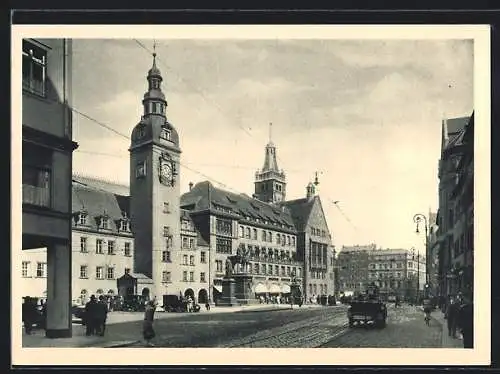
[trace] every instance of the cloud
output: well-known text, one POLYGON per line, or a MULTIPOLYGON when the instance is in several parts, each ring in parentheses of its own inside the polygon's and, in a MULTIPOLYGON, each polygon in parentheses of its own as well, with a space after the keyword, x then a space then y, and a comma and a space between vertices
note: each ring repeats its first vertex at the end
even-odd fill
MULTIPOLYGON (((304 197, 306 184, 313 179, 315 171, 320 171, 320 193, 336 245, 375 242, 379 245, 396 247, 418 245, 422 240, 414 235, 413 214, 436 206, 440 128, 442 112, 452 115, 468 115, 472 109, 472 52, 470 43, 457 41, 436 42, 292 41, 224 41, 160 41, 158 46, 159 66, 164 76, 163 88, 168 102, 167 115, 181 135, 181 190, 186 192, 188 183, 210 179, 223 183, 228 189, 252 194, 255 170, 262 167, 269 122, 273 122, 273 140, 278 148, 278 164, 287 172, 287 198, 304 197), (330 201, 341 200, 341 207, 352 223, 348 222, 330 201)), ((146 89, 146 74, 151 64, 151 57, 133 41, 79 41, 75 42, 76 58, 74 94, 75 107, 128 136, 142 113, 141 97, 146 89)), ((129 168, 128 141, 89 120, 74 114, 75 139, 82 150, 112 154, 108 156, 75 152, 74 170, 109 178, 110 172, 118 180, 128 182, 129 168)))

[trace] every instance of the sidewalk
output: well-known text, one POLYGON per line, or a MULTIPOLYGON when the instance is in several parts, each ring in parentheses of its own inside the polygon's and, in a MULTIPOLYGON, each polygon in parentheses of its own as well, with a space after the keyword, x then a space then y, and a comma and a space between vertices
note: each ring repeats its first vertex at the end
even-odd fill
MULTIPOLYGON (((463 348, 463 342, 461 338, 453 338, 448 335, 447 321, 444 317, 444 314, 438 308, 431 313, 431 317, 441 325, 442 329, 442 348, 463 348)), ((423 307, 419 305, 419 308, 423 311, 423 307)))
POLYGON ((45 330, 34 330, 30 336, 23 333, 22 340, 22 344, 23 348, 71 348, 94 347, 101 348, 125 346, 136 343, 138 340, 128 340, 118 336, 113 339, 109 339, 109 337, 91 336, 85 336, 85 326, 73 324, 72 338, 51 339, 45 337, 45 330))
MULTIPOLYGON (((44 330, 35 330, 30 336, 23 333, 22 340, 23 347, 30 348, 55 347, 64 348, 96 347, 98 348, 127 346, 135 344, 139 340, 131 338, 130 331, 125 331, 118 333, 112 333, 117 329, 110 329, 109 333, 104 337, 85 335, 85 326, 74 323, 72 338, 52 339, 46 338, 44 330)), ((202 314, 212 314, 246 312, 258 312, 271 311, 290 310, 290 304, 258 304, 254 305, 249 305, 233 307, 211 307, 210 312, 204 308, 198 313, 179 313, 155 312, 155 320, 166 319, 174 319, 202 314)), ((107 326, 121 323, 142 321, 144 317, 143 312, 121 312, 117 311, 108 313, 107 326)), ((307 304, 302 306, 300 309, 317 308, 321 307, 326 308, 333 308, 319 305, 311 305, 307 304)), ((294 311, 300 308, 296 304, 293 307, 294 311)))

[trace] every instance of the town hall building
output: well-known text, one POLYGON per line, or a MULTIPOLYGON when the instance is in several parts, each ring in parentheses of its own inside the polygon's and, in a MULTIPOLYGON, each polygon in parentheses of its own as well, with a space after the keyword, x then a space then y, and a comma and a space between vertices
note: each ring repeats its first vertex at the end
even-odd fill
MULTIPOLYGON (((131 133, 130 154, 130 186, 119 186, 100 180, 73 176, 72 264, 72 298, 74 303, 84 303, 91 294, 140 294, 161 301, 164 294, 191 296, 199 303, 214 302, 221 296, 225 260, 243 249, 249 254, 251 285, 255 297, 288 295, 293 277, 302 282, 306 300, 335 293, 332 238, 319 197, 316 193, 317 182, 307 184, 305 198, 286 200, 286 174, 278 168, 276 147, 270 139, 265 148, 264 166, 255 175, 253 196, 230 192, 214 186, 209 180, 190 185, 188 193, 180 194, 180 178, 181 140, 176 127, 166 119, 167 102, 161 86, 163 80, 153 53, 153 65, 147 75, 148 88, 142 99, 143 114, 131 133)), ((23 264, 31 260, 23 258, 23 264)))

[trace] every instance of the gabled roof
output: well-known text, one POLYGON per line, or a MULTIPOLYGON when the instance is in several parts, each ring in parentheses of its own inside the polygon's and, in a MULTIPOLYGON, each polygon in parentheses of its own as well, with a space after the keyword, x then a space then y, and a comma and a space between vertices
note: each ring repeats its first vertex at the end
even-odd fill
POLYGON ((299 199, 282 202, 281 205, 287 208, 290 212, 294 223, 296 228, 298 232, 304 231, 308 221, 311 212, 314 205, 314 199, 301 198, 299 199))
POLYGON ((460 118, 455 118, 447 119, 448 135, 450 138, 452 135, 456 135, 463 130, 469 121, 470 117, 458 117, 460 118))
POLYGON ((107 181, 95 177, 79 175, 80 174, 73 174, 72 178, 74 182, 83 185, 94 188, 100 190, 104 190, 116 194, 125 196, 129 196, 130 192, 129 186, 115 182, 111 181, 107 181))
POLYGON ((450 148, 454 146, 460 145, 463 136, 462 134, 471 117, 459 117, 457 118, 452 118, 443 120, 442 127, 442 139, 441 150, 442 152, 446 149, 450 148))
POLYGON ((280 225, 282 224, 294 229, 294 221, 289 211, 278 206, 272 205, 261 201, 244 194, 237 194, 215 187, 208 181, 203 181, 193 186, 191 190, 181 196, 181 208, 197 211, 209 209, 218 209, 223 210, 227 213, 241 216, 244 219, 248 217, 256 219, 269 221, 280 225))
POLYGON ((124 196, 116 195, 110 192, 100 190, 76 183, 73 183, 72 190, 72 212, 77 213, 83 211, 87 212, 87 227, 91 229, 98 230, 98 225, 97 218, 107 214, 109 218, 108 224, 111 231, 117 231, 118 229, 116 221, 123 217, 123 211, 129 217, 129 196, 124 196))

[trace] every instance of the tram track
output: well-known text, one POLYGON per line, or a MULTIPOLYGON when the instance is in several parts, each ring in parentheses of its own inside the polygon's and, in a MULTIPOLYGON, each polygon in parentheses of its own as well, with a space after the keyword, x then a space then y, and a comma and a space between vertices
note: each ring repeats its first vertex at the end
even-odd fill
POLYGON ((348 331, 348 323, 344 322, 337 324, 343 313, 340 311, 333 314, 325 314, 320 316, 271 329, 265 332, 261 332, 223 345, 223 347, 230 348, 261 347, 284 348, 314 348, 322 345, 343 334, 348 331))

